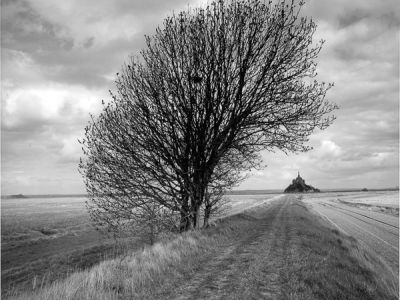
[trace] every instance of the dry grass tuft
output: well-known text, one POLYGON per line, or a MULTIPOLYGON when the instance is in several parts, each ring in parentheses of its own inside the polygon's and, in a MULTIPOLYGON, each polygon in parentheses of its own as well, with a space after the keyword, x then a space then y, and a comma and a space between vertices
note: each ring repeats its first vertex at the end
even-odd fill
POLYGON ((173 276, 184 265, 190 267, 190 261, 194 262, 196 257, 211 249, 218 242, 213 236, 204 234, 198 231, 193 231, 175 237, 173 240, 160 242, 151 247, 147 247, 142 250, 121 257, 117 259, 104 261, 90 269, 72 274, 67 279, 53 283, 51 286, 40 289, 33 293, 28 293, 13 297, 15 299, 115 299, 122 294, 126 297, 130 297, 139 298, 146 297, 169 276, 173 276))

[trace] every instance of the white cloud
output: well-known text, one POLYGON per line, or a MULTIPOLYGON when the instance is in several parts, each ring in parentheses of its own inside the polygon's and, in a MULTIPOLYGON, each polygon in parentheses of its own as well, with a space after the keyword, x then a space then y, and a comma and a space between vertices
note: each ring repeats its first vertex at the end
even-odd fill
POLYGON ((60 155, 60 161, 63 162, 73 162, 77 163, 79 160, 79 158, 82 154, 82 152, 80 144, 78 143, 77 136, 73 135, 64 138, 63 137, 61 141, 62 143, 62 147, 60 155))
POLYGON ((319 159, 326 160, 331 160, 339 158, 343 153, 341 147, 336 144, 332 141, 328 140, 323 140, 320 147, 314 151, 313 155, 319 159))
POLYGON ((19 88, 8 91, 7 96, 3 101, 2 122, 6 127, 10 127, 29 126, 29 122, 55 123, 53 124, 72 122, 88 117, 89 113, 94 113, 99 112, 101 96, 105 96, 103 92, 90 90, 81 86, 65 86, 58 84, 49 84, 51 85, 38 86, 26 88, 19 88))
POLYGON ((30 5, 48 22, 61 25, 65 30, 59 32, 60 37, 67 37, 71 36, 75 39, 74 47, 82 48, 88 39, 93 38, 93 47, 101 47, 113 41, 121 39, 128 40, 138 34, 142 34, 149 29, 154 32, 157 22, 161 24, 163 18, 174 9, 185 9, 186 0, 164 3, 157 1, 148 1, 144 3, 140 1, 120 1, 117 6, 115 2, 104 0, 90 0, 86 1, 72 0, 59 2, 55 3, 47 0, 29 0, 30 5), (149 21, 153 28, 145 28, 149 21))

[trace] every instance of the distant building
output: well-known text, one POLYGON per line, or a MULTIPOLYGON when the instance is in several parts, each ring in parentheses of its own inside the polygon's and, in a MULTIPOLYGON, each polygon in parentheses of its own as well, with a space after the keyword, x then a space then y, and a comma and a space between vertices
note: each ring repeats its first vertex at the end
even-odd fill
POLYGON ((320 192, 320 190, 311 186, 306 184, 304 179, 301 177, 299 171, 298 174, 297 178, 293 179, 291 184, 283 191, 286 193, 303 193, 316 192, 320 192))

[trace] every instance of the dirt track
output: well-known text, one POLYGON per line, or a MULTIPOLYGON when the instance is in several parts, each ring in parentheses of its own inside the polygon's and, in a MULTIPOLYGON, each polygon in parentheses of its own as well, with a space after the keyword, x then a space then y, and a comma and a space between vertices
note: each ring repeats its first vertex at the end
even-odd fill
POLYGON ((291 211, 290 206, 295 204, 287 197, 282 200, 272 201, 264 206, 268 207, 251 212, 251 217, 255 223, 253 229, 243 238, 233 242, 219 251, 219 255, 205 259, 199 270, 195 271, 192 277, 185 281, 171 294, 162 296, 171 299, 257 299, 261 298, 274 299, 282 292, 282 284, 278 281, 285 276, 285 266, 288 247, 291 231, 288 225, 291 211))

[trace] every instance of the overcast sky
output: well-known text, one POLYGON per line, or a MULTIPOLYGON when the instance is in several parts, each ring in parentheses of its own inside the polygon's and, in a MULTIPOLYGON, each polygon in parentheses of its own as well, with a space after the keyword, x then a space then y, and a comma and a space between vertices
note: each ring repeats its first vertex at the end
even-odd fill
MULTIPOLYGON (((1 5, 1 59, 2 75, 1 156, 2 194, 84 193, 83 181, 77 170, 81 149, 76 139, 82 138, 89 113, 98 114, 102 99, 109 99, 108 90, 114 88, 115 75, 131 54, 136 54, 144 45, 144 34, 152 34, 157 26, 170 12, 198 6, 202 1, 176 0, 172 1, 158 0, 135 1, 81 0, 56 1, 48 0, 2 0, 1 5)), ((399 180, 399 6, 397 0, 355 0, 308 0, 302 13, 312 17, 318 24, 316 39, 324 38, 326 43, 320 55, 318 71, 320 80, 335 83, 335 87, 329 91, 327 98, 340 106, 335 123, 325 131, 312 134, 309 144, 315 149, 300 155, 262 152, 266 168, 254 172, 239 188, 244 189, 284 189, 300 171, 306 182, 318 188, 397 187, 399 180)))

